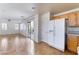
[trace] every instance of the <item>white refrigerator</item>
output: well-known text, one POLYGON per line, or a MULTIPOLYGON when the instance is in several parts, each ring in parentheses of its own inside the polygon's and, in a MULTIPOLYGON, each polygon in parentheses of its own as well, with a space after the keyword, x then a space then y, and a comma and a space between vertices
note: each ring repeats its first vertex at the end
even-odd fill
POLYGON ((62 51, 64 51, 65 47, 65 19, 63 17, 62 19, 52 20, 49 21, 48 28, 48 43, 49 45, 62 51))

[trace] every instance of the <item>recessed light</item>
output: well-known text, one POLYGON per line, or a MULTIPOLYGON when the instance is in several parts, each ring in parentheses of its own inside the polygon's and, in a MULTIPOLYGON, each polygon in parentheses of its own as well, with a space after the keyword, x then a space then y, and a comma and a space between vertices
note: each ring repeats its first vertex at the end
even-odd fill
POLYGON ((21 17, 23 17, 22 15, 21 17))
POLYGON ((11 21, 11 19, 8 19, 8 21, 11 21))
POLYGON ((32 9, 35 9, 35 7, 32 7, 32 9))

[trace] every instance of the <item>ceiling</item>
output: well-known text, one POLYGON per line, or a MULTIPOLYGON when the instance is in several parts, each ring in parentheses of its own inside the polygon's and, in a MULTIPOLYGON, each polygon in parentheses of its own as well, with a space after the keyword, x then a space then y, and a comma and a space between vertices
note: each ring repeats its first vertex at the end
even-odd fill
POLYGON ((39 8, 38 11, 39 9, 39 13, 43 13, 49 11, 52 13, 56 14, 59 13, 70 10, 75 8, 79 8, 79 3, 41 3, 43 4, 38 4, 39 8))
POLYGON ((38 13, 42 13, 50 11, 50 12, 55 14, 66 11, 76 8, 78 8, 79 7, 79 3, 35 3, 37 4, 33 3, 0 3, 0 19, 4 18, 5 19, 17 19, 26 18, 33 15, 34 14, 38 13))
POLYGON ((23 17, 27 18, 28 17, 33 14, 34 14, 34 12, 32 8, 33 6, 34 8, 35 4, 25 3, 0 3, 0 19, 4 18, 5 19, 9 18, 14 19, 19 19, 23 17))

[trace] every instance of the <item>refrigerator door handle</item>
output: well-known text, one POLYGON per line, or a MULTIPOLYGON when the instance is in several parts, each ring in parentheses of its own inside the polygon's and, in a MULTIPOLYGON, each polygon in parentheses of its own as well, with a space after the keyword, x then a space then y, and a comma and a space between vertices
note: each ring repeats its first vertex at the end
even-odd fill
POLYGON ((54 30, 49 30, 49 32, 54 32, 54 30))

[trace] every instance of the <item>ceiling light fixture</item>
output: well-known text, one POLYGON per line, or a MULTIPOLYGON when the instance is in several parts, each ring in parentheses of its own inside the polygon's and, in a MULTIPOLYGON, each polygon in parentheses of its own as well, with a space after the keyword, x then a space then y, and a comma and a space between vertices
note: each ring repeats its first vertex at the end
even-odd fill
POLYGON ((32 7, 32 11, 35 11, 36 7, 32 7))
POLYGON ((9 23, 11 20, 12 19, 8 19, 9 23))
POLYGON ((21 16, 22 19, 25 20, 27 20, 23 17, 25 16, 21 16))
POLYGON ((32 9, 35 9, 35 7, 32 7, 32 9))

